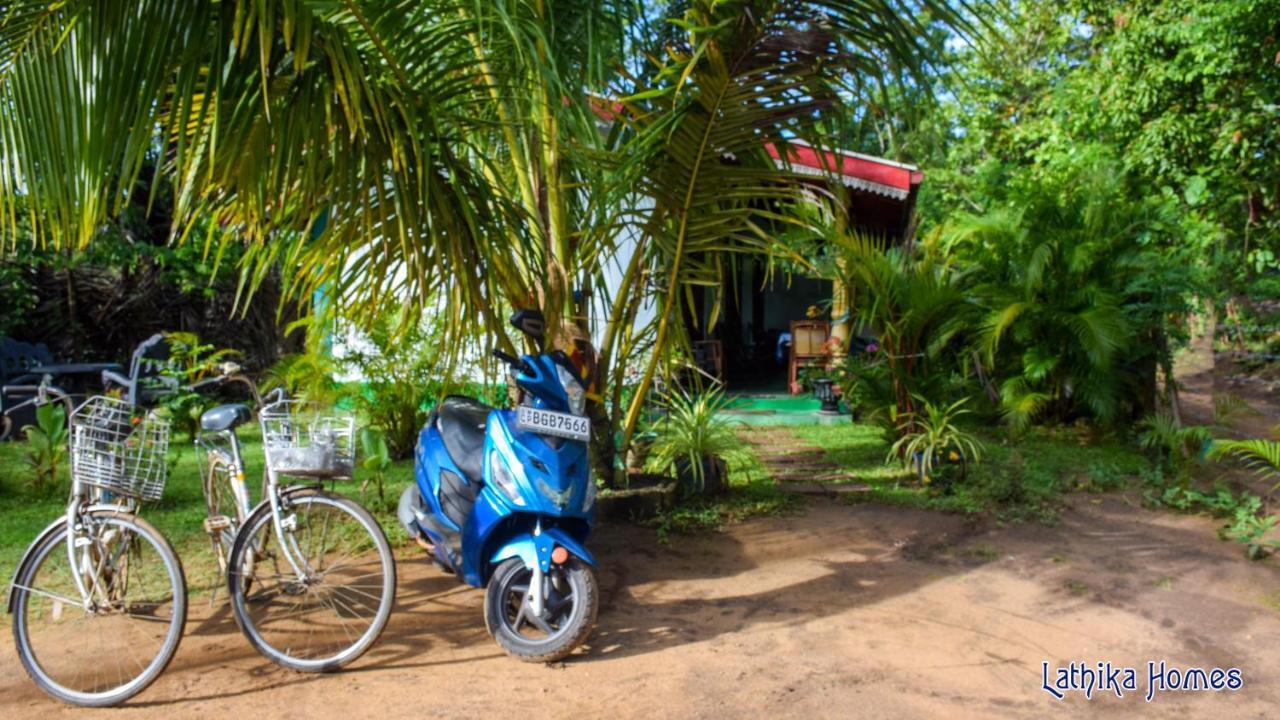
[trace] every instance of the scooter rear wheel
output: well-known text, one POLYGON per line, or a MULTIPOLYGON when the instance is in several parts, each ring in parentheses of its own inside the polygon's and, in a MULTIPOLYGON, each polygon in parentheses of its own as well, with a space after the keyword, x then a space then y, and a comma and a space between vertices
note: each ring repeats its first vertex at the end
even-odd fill
POLYGON ((533 573, 520 558, 510 558, 502 563, 494 573, 486 589, 485 602, 486 627, 497 643, 511 656, 526 662, 554 662, 564 658, 585 641, 595 623, 598 610, 599 594, 595 574, 589 566, 574 557, 562 565, 553 565, 544 576, 544 612, 541 618, 532 616, 528 592, 533 573))

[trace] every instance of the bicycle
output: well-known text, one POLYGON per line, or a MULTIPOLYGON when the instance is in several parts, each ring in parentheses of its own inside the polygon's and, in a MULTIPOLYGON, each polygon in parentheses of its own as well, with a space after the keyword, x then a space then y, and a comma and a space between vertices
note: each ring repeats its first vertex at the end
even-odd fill
POLYGON ((396 574, 390 545, 378 522, 359 503, 324 489, 323 482, 351 477, 354 458, 354 419, 349 415, 323 411, 312 404, 287 398, 281 389, 265 398, 234 363, 226 363, 220 375, 190 386, 197 392, 236 382, 246 386, 252 395, 262 431, 266 463, 262 496, 257 506, 251 506, 242 449, 236 428, 252 419, 252 411, 243 404, 220 405, 203 413, 197 445, 205 451, 202 480, 208 513, 204 525, 225 576, 231 607, 237 624, 257 651, 279 665, 302 672, 325 672, 340 669, 362 655, 377 640, 389 619, 395 596, 396 574), (307 484, 281 485, 282 477, 310 480, 307 484))
POLYGON ((187 599, 183 567, 167 538, 137 514, 141 502, 160 499, 167 477, 168 424, 153 414, 114 398, 95 395, 73 409, 70 394, 50 384, 47 375, 40 385, 20 388, 34 396, 9 410, 61 401, 68 414, 71 486, 65 514, 42 531, 21 558, 10 586, 7 609, 12 614, 15 643, 24 670, 44 692, 62 701, 80 706, 101 707, 122 703, 146 688, 165 669, 178 647, 186 621, 187 599))

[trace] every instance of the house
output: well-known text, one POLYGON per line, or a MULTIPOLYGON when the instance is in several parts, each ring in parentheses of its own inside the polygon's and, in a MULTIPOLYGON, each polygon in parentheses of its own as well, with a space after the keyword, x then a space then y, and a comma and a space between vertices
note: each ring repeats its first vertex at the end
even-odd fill
MULTIPOLYGON (((811 355, 829 334, 847 341, 851 331, 847 311, 833 293, 832 280, 778 273, 766 279, 764 260, 744 256, 736 259, 736 285, 722 297, 721 318, 714 329, 706 333, 712 298, 709 289, 697 299, 699 319, 686 318, 702 370, 719 377, 733 390, 783 390, 795 380, 796 367, 804 364, 806 354, 811 355), (796 323, 809 321, 810 308, 821 309, 820 317, 833 319, 814 323, 811 334, 801 325, 789 346, 785 341, 796 323)), ((916 167, 881 158, 845 151, 820 149, 795 141, 788 147, 790 170, 814 176, 814 182, 823 185, 837 179, 846 192, 850 222, 857 230, 895 242, 906 240, 923 173, 916 167)), ((767 149, 780 165, 784 164, 780 150, 771 144, 767 149)))

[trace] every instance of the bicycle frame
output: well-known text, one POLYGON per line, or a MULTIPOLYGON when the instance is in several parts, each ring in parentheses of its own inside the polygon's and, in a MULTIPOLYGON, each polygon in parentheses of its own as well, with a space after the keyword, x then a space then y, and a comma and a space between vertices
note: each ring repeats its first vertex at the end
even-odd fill
MULTIPOLYGON (((288 523, 283 514, 283 498, 278 476, 275 472, 267 469, 262 502, 268 503, 272 509, 273 527, 278 541, 291 568, 302 578, 307 577, 309 568, 304 569, 305 562, 301 563, 294 557, 303 555, 292 540, 287 543, 284 532, 288 523)), ((225 431, 230 449, 230 456, 226 458, 229 468, 228 478, 236 508, 237 532, 255 508, 251 503, 238 436, 234 431, 225 431)), ((223 452, 211 443, 196 441, 206 452, 206 472, 213 473, 214 454, 223 452)))
MULTIPOLYGON (((308 579, 312 573, 305 560, 305 556, 290 534, 287 542, 285 534, 289 521, 283 514, 283 499, 278 473, 267 467, 262 502, 268 502, 271 508, 273 530, 287 562, 300 579, 308 579)), ((255 508, 251 505, 242 453, 238 436, 234 428, 217 433, 227 437, 230 451, 229 463, 230 467, 229 479, 237 511, 237 532, 255 508)), ((213 379, 209 382, 235 382, 248 387, 255 401, 255 411, 259 411, 267 405, 251 379, 236 372, 213 379)), ((211 443, 202 443, 198 437, 196 443, 206 449, 206 472, 213 473, 214 454, 222 451, 211 443)), ((278 402, 286 399, 281 389, 269 394, 278 402)))
MULTIPOLYGON (((78 570, 83 566, 77 552, 77 547, 83 547, 86 554, 96 540, 80 543, 85 538, 83 520, 89 513, 104 510, 125 514, 136 513, 136 503, 127 497, 123 502, 103 501, 106 494, 99 488, 83 484, 78 478, 75 465, 76 460, 75 453, 70 453, 71 483, 67 505, 62 519, 53 523, 38 536, 31 547, 36 547, 50 532, 56 532, 61 523, 65 523, 67 530, 66 550, 70 567, 74 570, 72 578, 79 594, 82 609, 87 612, 91 609, 95 594, 102 595, 98 580, 100 566, 94 571, 92 591, 85 583, 84 574, 78 570)), ((49 383, 49 376, 45 377, 38 386, 12 386, 12 390, 34 393, 32 397, 12 407, 5 411, 5 422, 12 412, 29 405, 39 407, 56 401, 64 405, 66 423, 70 423, 73 410, 70 394, 60 388, 49 383)))

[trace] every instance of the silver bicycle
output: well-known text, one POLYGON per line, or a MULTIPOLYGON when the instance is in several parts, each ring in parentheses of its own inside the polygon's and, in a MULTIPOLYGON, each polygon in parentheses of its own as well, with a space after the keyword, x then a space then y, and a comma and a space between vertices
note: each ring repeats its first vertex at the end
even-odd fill
POLYGON ((337 670, 358 658, 375 643, 389 619, 395 597, 396 577, 391 547, 377 521, 359 503, 323 489, 323 481, 351 477, 354 460, 354 418, 349 414, 322 409, 312 404, 288 399, 278 390, 265 399, 233 363, 227 363, 220 376, 198 383, 193 389, 206 390, 230 382, 248 387, 258 408, 266 465, 261 501, 252 507, 241 444, 235 429, 253 418, 249 408, 241 404, 220 405, 203 413, 198 444, 205 452, 203 485, 208 511, 205 527, 226 578, 231 607, 237 623, 255 649, 278 664, 299 671, 320 672, 337 670))
POLYGON ((8 610, 12 615, 15 644, 24 669, 41 690, 66 703, 97 707, 119 704, 146 688, 166 667, 179 645, 187 615, 187 595, 182 566, 167 538, 137 514, 140 502, 160 499, 167 477, 168 423, 115 397, 92 397, 73 410, 70 395, 46 382, 26 389, 34 397, 12 409, 61 401, 68 414, 71 487, 65 515, 48 526, 32 543, 20 561, 9 589, 8 610))

